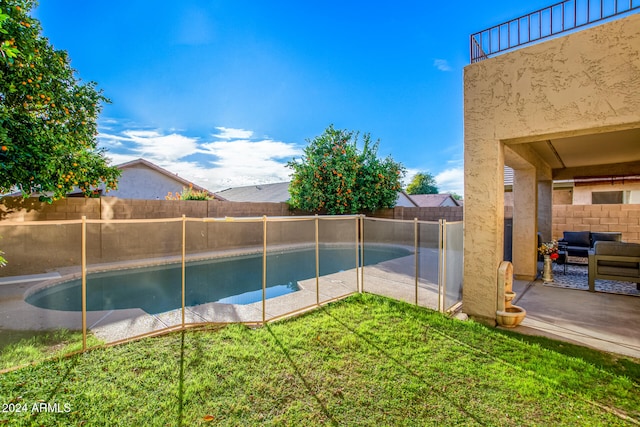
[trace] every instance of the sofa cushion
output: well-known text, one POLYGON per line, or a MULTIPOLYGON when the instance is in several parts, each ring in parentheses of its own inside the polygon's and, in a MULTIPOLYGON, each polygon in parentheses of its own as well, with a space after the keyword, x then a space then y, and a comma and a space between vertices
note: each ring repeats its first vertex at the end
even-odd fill
POLYGON ((598 260, 598 267, 609 267, 621 269, 631 269, 637 271, 639 270, 640 266, 638 262, 629 262, 610 260, 598 260))
POLYGON ((619 242, 605 241, 598 241, 594 246, 594 253, 597 255, 628 256, 629 257, 640 257, 640 244, 634 243, 619 242))
POLYGON ((640 282, 640 270, 638 269, 636 263, 636 268, 623 268, 608 266, 604 266, 599 262, 597 269, 597 274, 600 275, 618 276, 635 278, 637 277, 640 282))
POLYGON ((563 231, 563 241, 567 243, 569 247, 570 246, 574 246, 589 247, 591 246, 590 241, 590 231, 577 231, 579 232, 563 231))
POLYGON ((615 241, 620 242, 622 239, 622 233, 616 232, 592 232, 591 235, 591 239, 594 245, 597 241, 615 241))
POLYGON ((589 247, 579 246, 566 246, 567 255, 572 256, 583 257, 587 257, 589 252, 589 247))

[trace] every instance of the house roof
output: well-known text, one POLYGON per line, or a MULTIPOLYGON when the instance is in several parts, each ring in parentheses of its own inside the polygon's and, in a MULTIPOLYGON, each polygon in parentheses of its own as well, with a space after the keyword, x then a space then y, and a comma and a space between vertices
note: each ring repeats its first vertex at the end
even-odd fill
MULTIPOLYGON (((275 203, 282 202, 286 202, 290 199, 289 188, 289 181, 276 183, 246 186, 229 188, 215 193, 215 197, 224 200, 238 202, 270 202, 275 203)), ((408 195, 403 191, 398 191, 397 206, 414 207, 460 206, 461 204, 457 201, 449 194, 408 195)))
POLYGON ((418 207, 418 206, 414 200, 403 190, 399 191, 398 192, 398 196, 396 200, 396 206, 409 207, 418 207))
POLYGON ((411 195, 409 196, 414 202, 418 207, 429 207, 452 206, 461 206, 451 195, 447 193, 441 194, 427 194, 411 195))
POLYGON ((131 168, 141 165, 151 169, 168 177, 178 182, 186 187, 192 187, 194 190, 207 193, 212 195, 214 194, 205 188, 200 186, 165 169, 151 162, 141 158, 117 165, 115 166, 121 170, 131 168))
POLYGON ((271 202, 275 203, 288 201, 290 197, 289 190, 289 181, 269 184, 263 184, 230 188, 215 193, 215 197, 228 201, 245 202, 271 202))

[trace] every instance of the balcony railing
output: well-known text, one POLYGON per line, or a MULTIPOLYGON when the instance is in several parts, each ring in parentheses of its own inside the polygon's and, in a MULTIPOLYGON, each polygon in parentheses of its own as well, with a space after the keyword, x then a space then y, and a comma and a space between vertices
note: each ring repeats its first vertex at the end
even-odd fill
POLYGON ((628 14, 640 8, 640 0, 567 0, 539 10, 479 32, 470 36, 470 52, 471 64, 486 59, 491 55, 531 43, 619 15, 628 14))

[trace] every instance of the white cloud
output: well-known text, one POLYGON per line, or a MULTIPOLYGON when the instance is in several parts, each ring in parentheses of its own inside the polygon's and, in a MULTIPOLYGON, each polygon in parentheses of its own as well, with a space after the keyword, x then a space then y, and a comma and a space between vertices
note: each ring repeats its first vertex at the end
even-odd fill
POLYGON ((452 69, 447 60, 441 59, 435 59, 433 65, 439 70, 445 72, 451 71, 452 69))
POLYGON ((191 138, 175 133, 165 135, 157 130, 127 130, 118 135, 101 133, 99 137, 102 141, 106 143, 107 148, 114 148, 121 149, 125 147, 137 158, 141 157, 144 158, 165 161, 177 160, 197 152, 197 138, 191 138))
POLYGON ((113 164, 120 164, 139 158, 143 158, 210 190, 215 191, 230 187, 284 181, 289 180, 290 170, 286 166, 286 162, 303 152, 297 145, 268 139, 250 140, 254 132, 240 129, 216 128, 221 132, 213 137, 223 140, 203 142, 197 138, 185 136, 175 132, 166 134, 158 130, 126 130, 116 134, 99 134, 102 145, 109 149, 107 156, 111 158, 113 164))
POLYGON ((460 195, 464 195, 464 168, 460 167, 456 167, 454 168, 450 168, 438 173, 435 177, 436 182, 441 193, 444 192, 454 192, 460 195))
POLYGON ((249 139, 253 136, 253 132, 247 130, 230 128, 220 127, 215 128, 221 132, 213 135, 215 137, 221 139, 249 139))

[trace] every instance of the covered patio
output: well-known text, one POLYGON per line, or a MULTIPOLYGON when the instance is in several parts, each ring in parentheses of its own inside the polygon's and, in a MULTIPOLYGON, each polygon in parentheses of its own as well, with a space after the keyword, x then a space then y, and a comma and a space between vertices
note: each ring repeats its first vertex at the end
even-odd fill
POLYGON ((640 314, 640 297, 601 292, 593 293, 572 289, 544 285, 541 280, 531 281, 516 280, 513 289, 518 295, 515 303, 527 309, 527 316, 515 330, 519 333, 542 336, 632 357, 640 358, 640 335, 637 331, 640 314))
MULTIPOLYGON (((504 220, 504 165, 514 169, 513 256, 514 277, 526 283, 532 283, 537 275, 537 233, 541 233, 544 242, 550 240, 553 236, 552 185, 553 180, 569 180, 578 177, 627 176, 640 174, 640 14, 635 13, 603 24, 516 50, 466 66, 464 75, 465 169, 464 290, 463 295, 464 311, 476 320, 495 325, 498 302, 498 267, 503 258, 504 220)), ((620 296, 634 300, 627 322, 637 325, 640 318, 638 298, 620 296)), ((572 297, 561 301, 584 316, 588 306, 572 297)), ((626 227, 622 240, 639 241, 638 224, 626 227)), ((519 301, 531 318, 533 301, 526 298, 519 301)), ((580 299, 601 299, 597 293, 580 292, 580 299)), ((601 303, 596 309, 607 313, 615 308, 601 303)))

